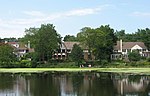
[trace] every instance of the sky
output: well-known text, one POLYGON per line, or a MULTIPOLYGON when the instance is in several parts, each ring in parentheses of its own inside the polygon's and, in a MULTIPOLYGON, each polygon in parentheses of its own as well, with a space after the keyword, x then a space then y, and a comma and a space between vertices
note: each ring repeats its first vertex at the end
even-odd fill
POLYGON ((58 33, 63 37, 66 35, 75 35, 80 32, 80 29, 84 28, 82 27, 87 27, 96 28, 101 26, 102 25, 108 25, 115 30, 125 30, 127 34, 128 33, 133 33, 137 31, 137 29, 141 29, 150 28, 150 0, 1 0, 0 3, 0 38, 7 38, 12 37, 19 38, 24 36, 25 34, 25 29, 29 29, 30 27, 34 27, 38 28, 42 24, 47 24, 49 23, 54 25, 58 33))

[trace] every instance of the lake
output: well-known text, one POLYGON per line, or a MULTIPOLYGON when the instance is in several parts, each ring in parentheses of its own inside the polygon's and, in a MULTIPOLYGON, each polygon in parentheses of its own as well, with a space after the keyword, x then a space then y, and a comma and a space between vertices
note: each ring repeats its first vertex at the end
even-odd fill
POLYGON ((27 74, 15 74, 1 73, 0 76, 0 96, 150 96, 150 76, 139 75, 127 74, 110 73, 92 72, 44 72, 46 73, 42 73, 36 74, 37 73, 27 74))

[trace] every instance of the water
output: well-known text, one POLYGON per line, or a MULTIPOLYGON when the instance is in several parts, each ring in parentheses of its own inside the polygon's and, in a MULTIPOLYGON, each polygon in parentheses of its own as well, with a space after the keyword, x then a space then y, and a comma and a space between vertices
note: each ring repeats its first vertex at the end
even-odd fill
POLYGON ((0 96, 150 96, 150 76, 137 75, 123 74, 104 73, 92 72, 76 72, 72 73, 64 72, 53 72, 51 73, 31 74, 0 74, 0 96))

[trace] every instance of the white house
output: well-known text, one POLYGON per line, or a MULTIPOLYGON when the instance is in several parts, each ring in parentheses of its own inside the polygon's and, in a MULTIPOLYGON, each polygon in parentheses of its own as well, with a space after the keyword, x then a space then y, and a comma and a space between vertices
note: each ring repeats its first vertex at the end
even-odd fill
POLYGON ((16 57, 22 57, 31 50, 30 46, 30 42, 28 42, 28 45, 18 42, 6 42, 5 40, 5 43, 11 45, 14 49, 14 54, 18 56, 16 57))
POLYGON ((116 46, 114 46, 114 51, 113 49, 114 53, 111 55, 111 59, 115 60, 116 59, 128 58, 129 51, 130 52, 132 52, 134 50, 138 50, 138 51, 141 56, 150 57, 150 54, 146 54, 149 53, 148 49, 147 48, 143 42, 122 42, 122 40, 119 41, 118 40, 116 46))

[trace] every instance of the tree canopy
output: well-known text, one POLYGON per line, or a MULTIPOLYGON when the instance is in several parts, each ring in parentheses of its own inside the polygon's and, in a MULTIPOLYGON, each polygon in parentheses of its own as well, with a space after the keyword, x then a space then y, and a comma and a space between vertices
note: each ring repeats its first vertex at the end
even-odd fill
POLYGON ((27 42, 30 41, 31 43, 31 48, 32 46, 35 50, 35 51, 38 55, 40 61, 48 61, 46 60, 51 59, 52 54, 54 50, 58 48, 60 43, 61 43, 61 38, 60 33, 59 35, 55 29, 55 25, 54 27, 53 24, 42 24, 40 28, 30 28, 25 30, 26 35, 24 37, 22 40, 23 42, 27 42))
POLYGON ((67 41, 72 42, 78 41, 77 38, 73 35, 66 35, 63 40, 63 41, 67 41))
POLYGON ((104 60, 102 59, 110 60, 110 54, 112 53, 114 44, 115 44, 117 39, 114 34, 114 30, 113 29, 108 26, 110 25, 104 25, 106 26, 101 26, 98 28, 93 29, 89 27, 82 28, 80 33, 77 34, 77 36, 78 40, 82 43, 80 44, 83 44, 83 46, 87 46, 89 50, 90 54, 94 54, 95 58, 98 60, 104 60))
POLYGON ((8 64, 15 61, 16 60, 16 56, 13 54, 14 50, 13 47, 7 44, 5 44, 1 43, 0 46, 0 62, 3 63, 4 63, 8 64))
POLYGON ((78 67, 80 63, 81 63, 83 59, 83 51, 79 45, 75 44, 74 43, 73 48, 71 54, 71 56, 72 60, 78 64, 78 67))

